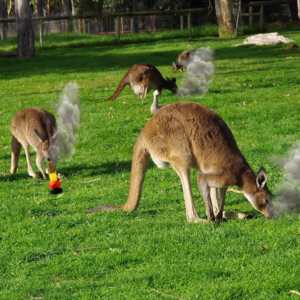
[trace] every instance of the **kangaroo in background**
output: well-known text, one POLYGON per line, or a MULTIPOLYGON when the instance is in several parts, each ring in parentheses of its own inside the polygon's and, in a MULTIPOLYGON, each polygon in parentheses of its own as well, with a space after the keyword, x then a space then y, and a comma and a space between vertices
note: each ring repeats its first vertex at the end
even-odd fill
POLYGON ((159 94, 161 94, 163 90, 169 90, 174 93, 177 93, 178 89, 176 84, 176 80, 174 77, 172 80, 168 78, 164 79, 160 72, 159 72, 157 68, 149 64, 141 63, 143 64, 137 64, 130 68, 125 75, 119 84, 115 92, 107 101, 111 101, 115 99, 122 91, 126 85, 129 85, 132 90, 138 95, 138 99, 145 98, 148 92, 153 89, 158 90, 159 94))
POLYGON ((11 168, 10 173, 13 174, 17 171, 18 161, 22 145, 25 150, 28 168, 28 174, 37 180, 38 176, 33 170, 30 159, 29 150, 29 146, 32 146, 36 151, 36 164, 42 174, 44 179, 47 179, 43 167, 43 159, 46 158, 47 162, 52 161, 55 169, 57 164, 57 156, 54 155, 51 150, 53 143, 59 132, 57 130, 56 119, 52 114, 40 108, 29 108, 19 111, 18 114, 12 120, 10 128, 13 136, 12 140, 11 159, 11 168))
POLYGON ((193 61, 194 57, 194 53, 190 51, 186 51, 179 53, 178 57, 178 61, 177 65, 174 61, 172 64, 173 65, 172 70, 173 73, 179 70, 180 70, 182 73, 184 68, 187 69, 187 65, 191 62, 193 61))
POLYGON ((206 206, 207 220, 215 220, 211 196, 217 196, 210 194, 211 190, 220 189, 220 206, 215 218, 222 221, 226 190, 228 186, 237 185, 255 209, 259 211, 266 217, 270 219, 276 214, 272 201, 272 196, 267 187, 267 175, 264 169, 260 169, 256 176, 241 153, 231 132, 226 123, 213 111, 197 103, 173 103, 163 107, 151 118, 140 133, 134 148, 131 171, 129 195, 126 203, 118 206, 112 205, 104 205, 85 211, 91 213, 98 210, 109 211, 120 209, 126 211, 134 210, 139 206, 143 184, 150 156, 155 164, 160 168, 165 168, 169 163, 180 177, 183 189, 187 220, 194 222, 208 222, 199 218, 195 208, 190 181, 190 169, 194 168, 202 172, 198 176, 198 185, 206 206))

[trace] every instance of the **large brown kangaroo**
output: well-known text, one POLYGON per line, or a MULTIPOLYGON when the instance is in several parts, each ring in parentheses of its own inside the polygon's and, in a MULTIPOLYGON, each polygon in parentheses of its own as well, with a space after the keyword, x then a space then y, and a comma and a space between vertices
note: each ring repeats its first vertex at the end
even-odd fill
POLYGON ((164 79, 158 69, 150 64, 146 64, 142 63, 143 64, 137 64, 130 68, 121 81, 118 86, 114 94, 106 101, 111 101, 115 99, 122 91, 126 85, 129 85, 132 90, 138 95, 138 99, 145 98, 148 92, 153 89, 158 90, 160 95, 163 90, 169 90, 174 93, 177 93, 178 88, 176 84, 176 80, 174 77, 172 80, 168 78, 164 79))
POLYGON ((172 64, 172 71, 173 73, 179 70, 182 72, 184 68, 187 69, 187 65, 191 62, 193 61, 194 57, 194 53, 190 51, 185 51, 180 53, 179 53, 178 57, 178 61, 177 65, 174 61, 172 64))
POLYGON ((244 194, 254 208, 270 219, 276 214, 272 201, 272 197, 267 187, 267 176, 265 171, 262 167, 256 176, 241 153, 230 130, 224 121, 213 111, 197 103, 173 103, 165 106, 158 111, 145 126, 138 138, 134 150, 131 172, 129 196, 127 202, 121 206, 104 205, 85 211, 89 213, 99 210, 108 211, 119 209, 126 211, 134 210, 139 206, 143 183, 150 156, 156 165, 160 168, 165 168, 169 163, 180 177, 183 188, 187 220, 195 222, 202 222, 206 221, 198 217, 195 207, 190 185, 190 169, 194 168, 202 172, 198 176, 198 185, 206 205, 206 212, 208 220, 214 220, 214 215, 210 192, 220 188, 220 206, 216 216, 218 220, 222 219, 227 187, 235 185, 241 188, 244 194))
POLYGON ((43 159, 46 158, 47 162, 52 161, 55 169, 57 162, 57 158, 50 152, 54 141, 58 133, 55 117, 50 113, 40 108, 29 108, 19 111, 18 114, 12 120, 10 129, 13 136, 12 140, 11 159, 11 168, 10 173, 13 174, 17 171, 18 161, 22 145, 25 150, 28 168, 28 174, 37 180, 38 175, 34 172, 30 161, 29 148, 30 144, 36 151, 36 164, 42 174, 44 179, 47 179, 43 167, 43 159))

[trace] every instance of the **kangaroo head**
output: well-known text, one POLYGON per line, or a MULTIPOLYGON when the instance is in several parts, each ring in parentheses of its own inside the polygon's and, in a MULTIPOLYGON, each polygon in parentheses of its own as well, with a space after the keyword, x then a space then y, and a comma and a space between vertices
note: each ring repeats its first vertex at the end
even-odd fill
POLYGON ((272 202, 272 196, 267 186, 267 175, 265 169, 261 167, 256 177, 256 184, 255 188, 250 195, 246 193, 245 195, 255 209, 259 211, 266 217, 270 219, 272 219, 276 214, 274 206, 272 202))
POLYGON ((42 150, 43 154, 47 161, 48 162, 53 160, 54 159, 56 158, 52 157, 51 149, 55 140, 57 137, 60 131, 57 131, 53 136, 48 139, 41 133, 38 130, 34 129, 35 132, 38 138, 42 144, 42 150))
POLYGON ((166 80, 168 84, 168 90, 172 91, 175 95, 178 91, 178 88, 176 84, 176 78, 172 78, 172 80, 167 77, 166 76, 166 80))

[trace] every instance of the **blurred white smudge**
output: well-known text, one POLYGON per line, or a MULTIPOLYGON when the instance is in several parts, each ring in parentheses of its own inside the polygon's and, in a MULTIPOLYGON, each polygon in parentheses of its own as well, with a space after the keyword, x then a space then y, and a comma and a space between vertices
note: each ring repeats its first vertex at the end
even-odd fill
POLYGON ((300 142, 298 142, 296 146, 289 153, 285 159, 272 158, 271 160, 278 165, 283 168, 286 172, 280 187, 279 188, 281 191, 274 201, 278 213, 284 213, 288 212, 292 210, 300 210, 300 142))
POLYGON ((200 48, 194 52, 194 57, 192 61, 187 64, 187 77, 183 79, 181 84, 179 87, 178 96, 184 96, 192 93, 196 93, 202 96, 202 95, 208 91, 208 86, 210 82, 209 79, 214 73, 213 54, 213 50, 206 48, 200 48))
POLYGON ((67 159, 71 158, 73 153, 74 153, 77 136, 77 132, 79 127, 80 121, 80 111, 78 95, 78 86, 74 82, 69 82, 64 89, 61 96, 60 101, 56 104, 52 105, 53 109, 57 112, 58 116, 57 123, 60 133, 54 143, 53 152, 53 156, 67 159))

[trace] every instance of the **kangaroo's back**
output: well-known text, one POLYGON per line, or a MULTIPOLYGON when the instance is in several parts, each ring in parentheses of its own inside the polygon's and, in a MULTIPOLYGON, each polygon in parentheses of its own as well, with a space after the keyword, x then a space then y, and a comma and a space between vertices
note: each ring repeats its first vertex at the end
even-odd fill
POLYGON ((175 103, 161 108, 158 112, 145 126, 146 138, 150 144, 157 144, 158 135, 165 145, 160 148, 155 146, 151 147, 154 149, 166 149, 166 155, 171 156, 170 151, 179 152, 175 155, 189 156, 191 160, 191 166, 204 172, 215 166, 226 168, 232 168, 233 163, 238 161, 243 164, 247 164, 237 145, 235 140, 230 130, 221 117, 211 110, 197 103, 175 103))
POLYGON ((147 84, 158 85, 163 84, 165 80, 162 76, 161 74, 155 66, 149 64, 143 63, 135 65, 127 72, 128 76, 128 80, 131 87, 135 85, 147 84))
POLYGON ((57 129, 56 120, 54 116, 50 113, 40 108, 34 108, 29 108, 21 110, 13 119, 11 123, 11 131, 14 136, 19 140, 26 141, 32 146, 36 149, 40 148, 41 144, 35 132, 35 130, 39 131, 42 134, 49 140, 53 136, 57 129))
POLYGON ((178 58, 178 62, 182 62, 181 63, 185 61, 187 62, 191 62, 189 61, 193 60, 194 53, 190 51, 185 51, 180 53, 179 52, 178 58))

